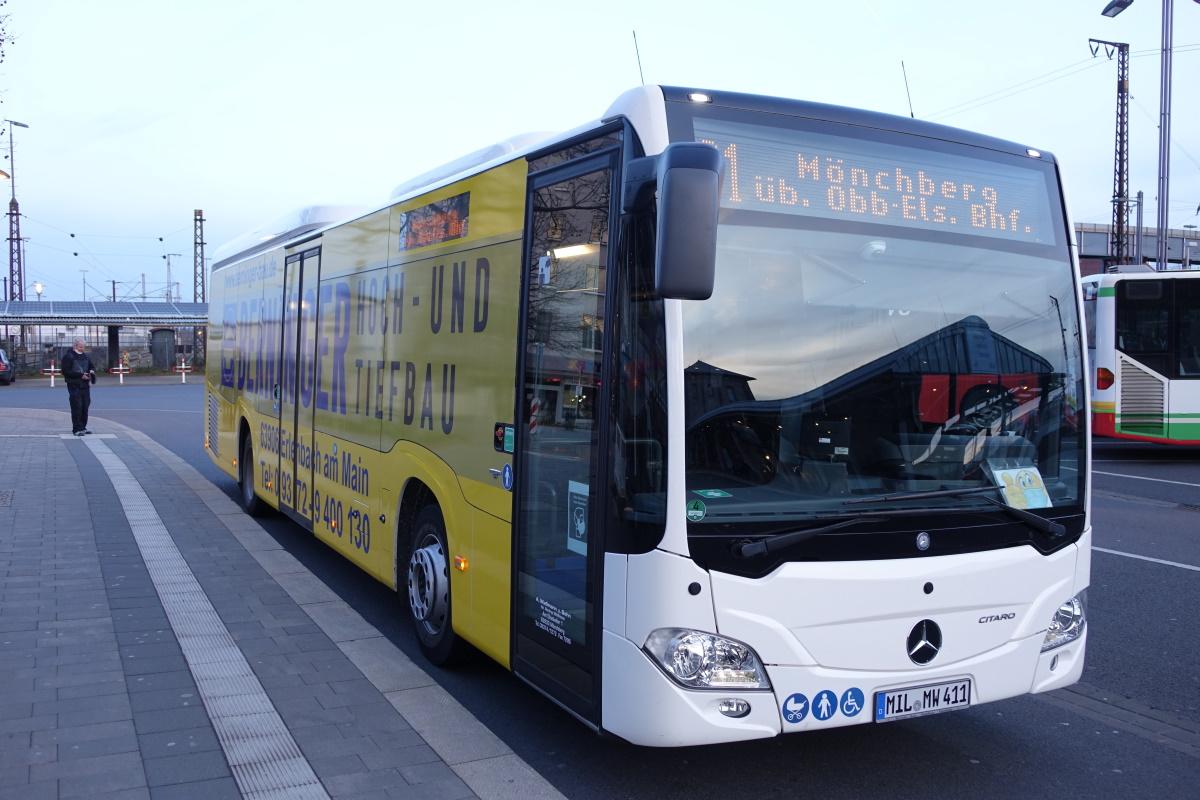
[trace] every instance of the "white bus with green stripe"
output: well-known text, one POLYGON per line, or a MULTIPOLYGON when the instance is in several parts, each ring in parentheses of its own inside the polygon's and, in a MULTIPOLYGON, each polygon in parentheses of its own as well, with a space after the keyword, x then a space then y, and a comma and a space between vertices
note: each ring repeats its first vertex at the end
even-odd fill
POLYGON ((1092 412, 1094 435, 1169 444, 1200 445, 1200 271, 1151 271, 1143 267, 1121 267, 1127 271, 1086 276, 1083 280, 1084 302, 1093 385, 1092 412))

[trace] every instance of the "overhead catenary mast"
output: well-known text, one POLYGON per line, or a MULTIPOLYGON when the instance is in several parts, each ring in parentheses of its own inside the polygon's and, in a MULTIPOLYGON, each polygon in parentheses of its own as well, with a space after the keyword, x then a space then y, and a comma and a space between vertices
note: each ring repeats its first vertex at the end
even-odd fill
POLYGON ((1113 232, 1109 251, 1114 259, 1114 264, 1132 263, 1133 256, 1128 226, 1129 206, 1128 167, 1129 147, 1128 120, 1129 98, 1129 44, 1090 39, 1089 44, 1094 55, 1098 53, 1099 46, 1103 45, 1110 60, 1114 51, 1118 54, 1118 63, 1116 129, 1114 159, 1113 232))
MULTIPOLYGON (((200 303, 206 302, 204 265, 205 261, 204 252, 205 244, 203 230, 204 219, 202 210, 196 209, 194 213, 194 293, 193 302, 200 303)), ((193 329, 193 357, 203 361, 206 347, 206 328, 198 326, 193 329)))

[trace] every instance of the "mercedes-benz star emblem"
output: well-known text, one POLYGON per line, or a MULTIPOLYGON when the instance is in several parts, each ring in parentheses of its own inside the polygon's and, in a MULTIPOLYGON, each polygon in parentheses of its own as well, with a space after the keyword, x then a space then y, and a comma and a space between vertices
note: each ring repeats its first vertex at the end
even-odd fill
POLYGON ((920 551, 926 551, 930 547, 931 539, 927 532, 922 532, 917 536, 916 545, 920 551))
POLYGON ((907 651, 910 658, 915 664, 924 665, 930 663, 940 651, 942 644, 942 634, 940 628, 934 621, 926 619, 917 623, 909 634, 907 641, 907 651))

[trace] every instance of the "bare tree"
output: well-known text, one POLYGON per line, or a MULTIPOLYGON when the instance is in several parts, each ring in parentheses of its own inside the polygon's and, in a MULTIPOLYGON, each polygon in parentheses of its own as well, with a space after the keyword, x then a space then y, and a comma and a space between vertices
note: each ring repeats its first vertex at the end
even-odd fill
MULTIPOLYGON (((4 62, 6 46, 11 43, 7 28, 10 14, 0 13, 0 65, 4 62)), ((0 9, 7 5, 8 0, 0 0, 0 9)), ((0 90, 0 98, 2 98, 3 90, 0 90)), ((0 103, 2 103, 3 99, 0 99, 0 103)))
POLYGON ((581 358, 588 335, 585 328, 588 321, 599 331, 603 323, 600 317, 602 306, 590 312, 579 303, 579 293, 590 292, 603 296, 604 270, 597 266, 604 263, 602 256, 558 258, 553 252, 565 245, 593 243, 606 248, 608 227, 608 190, 606 172, 543 188, 536 192, 533 201, 533 242, 530 288, 529 341, 542 343, 549 349, 569 358, 581 358), (537 279, 540 258, 550 258, 551 282, 541 285, 537 279))

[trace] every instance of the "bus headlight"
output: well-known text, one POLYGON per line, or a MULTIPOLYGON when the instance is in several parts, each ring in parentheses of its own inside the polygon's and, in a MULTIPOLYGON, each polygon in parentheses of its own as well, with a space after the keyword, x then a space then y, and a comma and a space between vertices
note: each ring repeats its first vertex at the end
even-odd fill
POLYGON ((1041 648, 1043 652, 1065 645, 1078 639, 1086 628, 1086 589, 1060 606, 1051 621, 1041 648))
POLYGON ((706 689, 770 689, 770 683, 758 657, 750 647, 739 642, 705 632, 683 629, 667 628, 654 630, 647 639, 644 648, 668 675, 685 688, 706 689))

